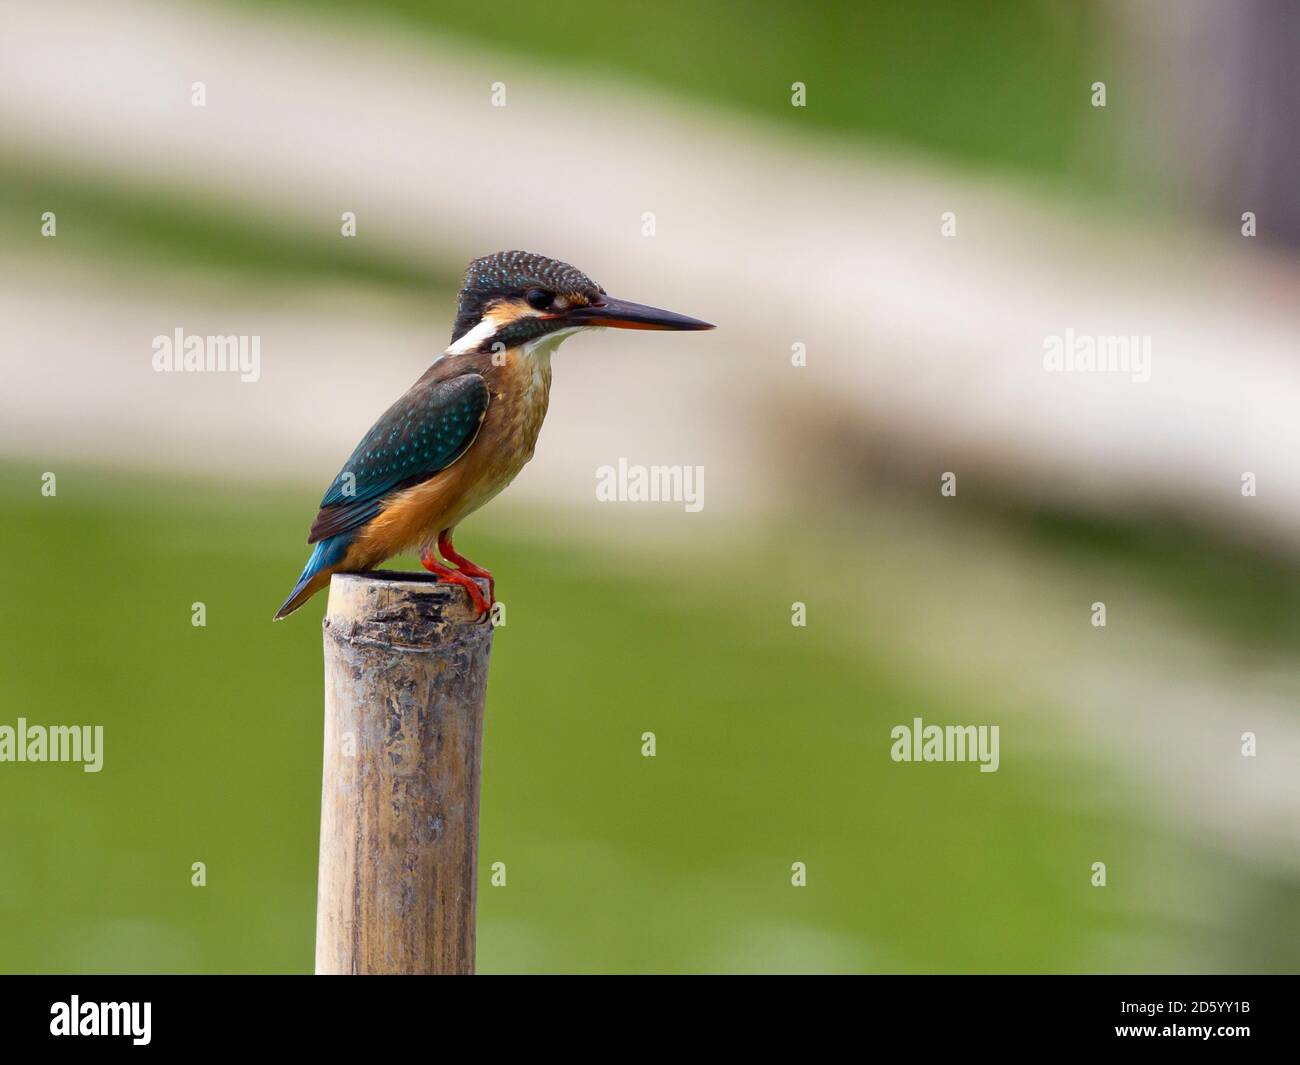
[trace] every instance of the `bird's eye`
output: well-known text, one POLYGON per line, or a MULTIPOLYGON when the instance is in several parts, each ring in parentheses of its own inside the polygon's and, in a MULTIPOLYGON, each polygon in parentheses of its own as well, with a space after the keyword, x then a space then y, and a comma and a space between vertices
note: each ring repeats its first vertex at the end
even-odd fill
POLYGON ((540 289, 531 289, 525 295, 526 302, 533 308, 539 310, 544 310, 551 306, 554 298, 553 294, 540 289))

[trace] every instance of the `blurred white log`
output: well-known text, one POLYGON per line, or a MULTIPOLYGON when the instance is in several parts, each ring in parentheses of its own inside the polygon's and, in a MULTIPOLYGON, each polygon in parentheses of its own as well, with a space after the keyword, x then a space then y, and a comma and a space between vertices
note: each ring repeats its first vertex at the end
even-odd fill
MULTIPOLYGON (((517 245, 573 260, 614 292, 706 317, 722 328, 685 339, 612 334, 572 341, 559 355, 552 413, 536 461, 513 494, 588 504, 594 465, 617 460, 708 465, 712 511, 732 511, 776 500, 789 471, 773 465, 771 410, 788 412, 787 433, 807 416, 870 424, 896 445, 898 462, 961 461, 1031 496, 1084 505, 1168 501, 1230 526, 1300 541, 1300 359, 1300 268, 1240 234, 1232 216, 1214 234, 1179 231, 1167 219, 1111 218, 1014 184, 865 152, 699 106, 648 99, 615 84, 571 83, 520 58, 214 7, 74 2, 6 7, 0 49, 6 84, 0 107, 6 149, 97 173, 172 185, 314 231, 335 233, 342 210, 358 212, 360 239, 451 261, 517 245), (1043 338, 1064 332, 1150 336, 1152 380, 1045 373, 1043 338), (521 196, 518 167, 502 162, 502 144, 535 175, 521 196), (564 138, 551 135, 554 116, 582 116, 564 138), (508 107, 491 107, 492 82, 508 83, 508 107), (957 237, 939 236, 942 212, 956 212, 957 237), (791 344, 807 344, 808 367, 790 367, 791 344), (208 106, 191 107, 190 85, 204 80, 208 106), (1240 495, 1244 472, 1256 474, 1258 498, 1240 495), (641 236, 643 212, 656 214, 656 236, 641 236)), ((294 306, 181 285, 145 292, 8 258, 0 261, 10 388, 0 395, 0 448, 212 466, 215 474, 320 473, 321 454, 340 455, 444 342, 449 300, 424 308, 365 305, 333 291, 294 306), (265 369, 258 385, 188 381, 150 372, 150 339, 174 329, 261 334, 265 369)))

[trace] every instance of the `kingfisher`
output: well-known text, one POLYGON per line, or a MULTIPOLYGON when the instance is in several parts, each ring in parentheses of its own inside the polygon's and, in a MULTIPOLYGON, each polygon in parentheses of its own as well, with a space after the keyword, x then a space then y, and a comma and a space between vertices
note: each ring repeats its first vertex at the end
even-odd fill
POLYGON ((275 621, 288 616, 328 583, 332 574, 370 571, 395 554, 417 549, 424 569, 465 590, 477 617, 483 617, 496 599, 492 574, 457 552, 452 539, 458 524, 501 492, 531 459, 547 409, 552 376, 551 357, 558 345, 574 333, 599 327, 659 330, 701 330, 714 328, 709 322, 612 297, 582 272, 563 262, 525 251, 506 251, 473 260, 467 268, 449 344, 413 386, 371 426, 324 494, 306 542, 315 546, 294 588, 275 615, 275 621), (488 582, 486 597, 475 578, 488 582))

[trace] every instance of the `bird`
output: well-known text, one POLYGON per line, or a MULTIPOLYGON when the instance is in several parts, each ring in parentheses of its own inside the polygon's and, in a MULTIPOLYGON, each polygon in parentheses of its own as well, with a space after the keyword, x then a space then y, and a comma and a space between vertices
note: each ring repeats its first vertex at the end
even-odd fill
POLYGON ((459 523, 502 491, 531 459, 548 406, 554 350, 570 335, 602 327, 649 330, 707 330, 715 326, 702 320, 613 297, 581 271, 564 262, 517 249, 477 258, 468 263, 449 344, 415 383, 368 430, 323 495, 306 543, 314 547, 296 584, 273 618, 282 620, 328 584, 333 573, 366 573, 397 554, 418 549, 422 566, 441 580, 464 588, 477 618, 486 615, 495 601, 495 578, 457 551, 452 538, 459 523), (487 580, 487 597, 475 579, 487 580))

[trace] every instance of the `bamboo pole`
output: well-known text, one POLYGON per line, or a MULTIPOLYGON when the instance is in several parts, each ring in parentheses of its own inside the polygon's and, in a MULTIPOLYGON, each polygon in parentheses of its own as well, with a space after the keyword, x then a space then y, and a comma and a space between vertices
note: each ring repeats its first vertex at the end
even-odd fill
POLYGON ((324 626, 325 722, 315 968, 320 974, 472 973, 474 969, 479 794, 483 716, 492 633, 491 624, 474 618, 463 589, 436 582, 426 574, 378 573, 333 576, 324 626))

